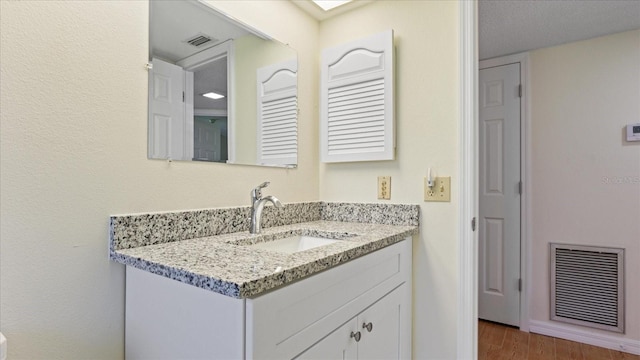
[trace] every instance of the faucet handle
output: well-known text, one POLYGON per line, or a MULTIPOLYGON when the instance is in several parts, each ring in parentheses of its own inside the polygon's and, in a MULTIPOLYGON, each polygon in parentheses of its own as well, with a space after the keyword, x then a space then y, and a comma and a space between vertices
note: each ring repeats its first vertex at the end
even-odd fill
POLYGON ((271 182, 267 181, 259 185, 254 188, 251 192, 252 201, 254 201, 260 199, 262 196, 261 189, 262 189, 268 186, 270 183, 271 182))

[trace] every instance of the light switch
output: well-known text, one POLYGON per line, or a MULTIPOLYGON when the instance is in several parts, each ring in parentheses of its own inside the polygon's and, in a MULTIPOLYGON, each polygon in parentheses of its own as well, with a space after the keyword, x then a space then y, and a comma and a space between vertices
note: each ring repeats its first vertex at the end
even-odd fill
POLYGON ((450 202, 450 187, 451 177, 437 177, 433 179, 434 186, 430 187, 427 184, 427 176, 424 179, 424 201, 435 202, 450 202))

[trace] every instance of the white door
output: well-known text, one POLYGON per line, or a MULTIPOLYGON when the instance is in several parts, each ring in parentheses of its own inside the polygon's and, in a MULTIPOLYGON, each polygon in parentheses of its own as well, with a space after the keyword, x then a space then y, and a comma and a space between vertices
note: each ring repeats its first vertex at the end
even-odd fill
POLYGON ((520 63, 480 69, 479 84, 479 135, 479 247, 478 318, 516 326, 520 325, 520 183, 520 97, 519 93, 520 77, 520 63))
POLYGON ((194 121, 194 155, 193 160, 204 161, 221 161, 221 141, 220 129, 214 125, 209 123, 204 123, 200 121, 194 121))
POLYGON ((149 84, 149 158, 172 159, 184 159, 184 115, 185 109, 183 96, 184 88, 184 70, 180 67, 154 58, 152 62, 153 66, 150 71, 149 84))

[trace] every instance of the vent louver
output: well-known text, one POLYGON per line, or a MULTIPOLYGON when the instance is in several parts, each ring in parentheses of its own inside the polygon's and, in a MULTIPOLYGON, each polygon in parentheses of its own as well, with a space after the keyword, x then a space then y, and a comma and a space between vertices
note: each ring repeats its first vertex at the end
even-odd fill
POLYGON ((217 40, 209 36, 203 34, 199 34, 186 40, 184 42, 196 47, 199 47, 203 45, 217 41, 217 40))
POLYGON ((558 244, 551 243, 551 319, 563 322, 617 332, 624 333, 624 249, 558 244))
POLYGON ((262 161, 269 163, 269 160, 278 159, 296 159, 297 155, 297 96, 290 97, 268 102, 262 103, 262 117, 261 128, 262 140, 260 149, 262 161))
POLYGON ((327 127, 328 154, 331 155, 358 152, 385 151, 385 116, 384 79, 380 78, 352 85, 328 89, 328 106, 327 127))

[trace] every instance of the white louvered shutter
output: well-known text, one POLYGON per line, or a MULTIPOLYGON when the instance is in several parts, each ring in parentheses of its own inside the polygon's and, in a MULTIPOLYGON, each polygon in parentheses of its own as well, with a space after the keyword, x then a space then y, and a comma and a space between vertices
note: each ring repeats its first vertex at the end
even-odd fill
POLYGON ((297 60, 280 63, 257 69, 258 95, 257 99, 258 119, 258 132, 257 136, 258 150, 257 158, 259 164, 274 165, 297 165, 297 60))
POLYGON ((394 160, 394 88, 393 29, 369 37, 327 49, 322 52, 321 75, 321 119, 320 124, 321 162, 339 162, 389 160, 394 160))

